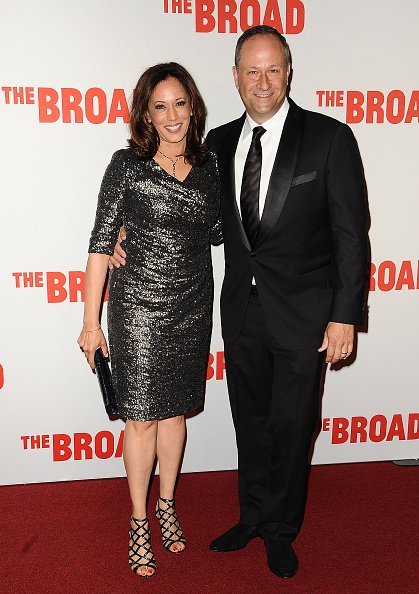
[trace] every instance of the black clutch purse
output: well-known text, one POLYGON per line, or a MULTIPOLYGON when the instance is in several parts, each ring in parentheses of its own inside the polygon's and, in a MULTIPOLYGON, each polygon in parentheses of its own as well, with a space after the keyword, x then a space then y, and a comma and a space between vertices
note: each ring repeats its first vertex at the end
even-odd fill
POLYGON ((103 401, 107 414, 110 415, 117 414, 118 410, 117 408, 116 399, 112 383, 111 373, 108 362, 103 354, 102 349, 98 348, 95 352, 94 358, 96 375, 97 375, 101 392, 102 393, 103 401))

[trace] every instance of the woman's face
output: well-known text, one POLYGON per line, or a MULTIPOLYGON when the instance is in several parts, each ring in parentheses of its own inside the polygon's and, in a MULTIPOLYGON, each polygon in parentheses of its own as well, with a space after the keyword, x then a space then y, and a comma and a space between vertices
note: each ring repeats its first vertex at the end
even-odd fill
POLYGON ((185 89, 176 78, 171 77, 159 83, 155 88, 150 98, 147 116, 157 131, 161 142, 172 143, 180 143, 186 136, 189 125, 191 114, 191 107, 189 98, 185 89))

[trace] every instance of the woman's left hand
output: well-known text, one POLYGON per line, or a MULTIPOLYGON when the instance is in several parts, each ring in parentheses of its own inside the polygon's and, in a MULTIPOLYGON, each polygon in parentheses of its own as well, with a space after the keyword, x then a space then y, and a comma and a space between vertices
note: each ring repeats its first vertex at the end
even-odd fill
POLYGON ((91 368, 95 370, 94 355, 97 349, 101 348, 105 357, 108 357, 108 349, 105 337, 101 328, 90 330, 84 326, 77 341, 81 349, 84 353, 91 368))

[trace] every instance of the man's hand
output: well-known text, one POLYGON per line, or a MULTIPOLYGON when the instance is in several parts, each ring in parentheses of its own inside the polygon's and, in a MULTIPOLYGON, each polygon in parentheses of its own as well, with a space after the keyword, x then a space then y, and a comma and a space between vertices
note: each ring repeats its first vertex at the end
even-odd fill
POLYGON ((126 240, 126 231, 124 227, 121 227, 119 233, 117 242, 115 246, 113 255, 109 258, 109 269, 112 269, 114 267, 119 268, 121 264, 123 267, 126 263, 126 254, 121 246, 121 241, 126 240))
POLYGON ((322 345, 318 350, 318 352, 324 352, 327 348, 326 363, 336 363, 340 360, 345 359, 352 353, 354 341, 354 326, 350 324, 339 323, 335 322, 329 322, 325 331, 322 345))

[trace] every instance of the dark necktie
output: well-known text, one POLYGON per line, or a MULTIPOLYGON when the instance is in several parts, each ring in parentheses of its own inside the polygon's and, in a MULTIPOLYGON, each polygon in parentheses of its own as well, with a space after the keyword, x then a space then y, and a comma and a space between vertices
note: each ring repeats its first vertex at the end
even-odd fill
POLYGON ((252 248, 255 244, 259 228, 260 219, 259 212, 259 196, 262 156, 261 137, 266 131, 263 127, 259 126, 253 129, 253 136, 247 157, 245 163, 243 174, 240 198, 241 214, 244 229, 252 248))

